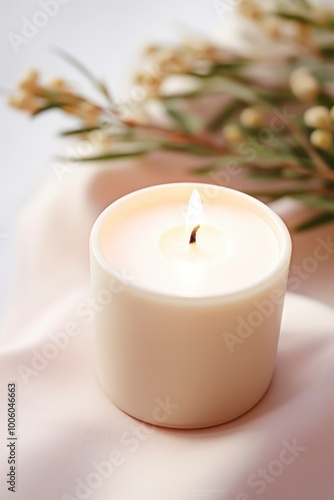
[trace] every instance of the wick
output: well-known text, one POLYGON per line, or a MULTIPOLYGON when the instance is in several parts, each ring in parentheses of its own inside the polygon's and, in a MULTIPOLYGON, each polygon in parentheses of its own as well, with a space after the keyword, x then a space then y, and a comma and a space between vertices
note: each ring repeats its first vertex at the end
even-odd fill
POLYGON ((196 242, 196 234, 198 230, 200 227, 199 223, 192 231, 191 234, 189 242, 189 244, 195 244, 196 242))

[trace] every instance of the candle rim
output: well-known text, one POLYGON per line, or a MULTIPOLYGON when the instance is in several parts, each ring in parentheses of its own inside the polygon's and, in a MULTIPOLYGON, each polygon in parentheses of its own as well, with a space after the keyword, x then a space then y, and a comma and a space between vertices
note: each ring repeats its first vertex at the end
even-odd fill
POLYGON ((246 297, 251 294, 254 289, 262 288, 265 289, 278 274, 289 264, 292 250, 291 236, 283 220, 269 207, 264 203, 257 199, 243 192, 227 187, 208 183, 186 182, 177 182, 175 183, 167 183, 146 187, 129 193, 117 199, 102 211, 96 220, 92 228, 90 236, 90 248, 96 259, 99 264, 107 273, 116 277, 122 283, 126 283, 127 290, 131 289, 134 293, 148 296, 152 299, 175 302, 183 304, 187 302, 193 303, 208 302, 231 302, 242 297, 246 297), (210 295, 185 296, 169 293, 165 293, 125 280, 123 276, 108 262, 103 253, 99 239, 103 221, 106 215, 118 205, 123 204, 126 200, 134 197, 139 193, 151 192, 162 188, 177 189, 175 188, 203 189, 208 187, 235 193, 242 198, 261 209, 273 223, 272 231, 278 239, 274 226, 279 232, 280 238, 278 242, 280 248, 280 252, 279 258, 271 270, 266 274, 249 286, 230 293, 217 293, 210 295))

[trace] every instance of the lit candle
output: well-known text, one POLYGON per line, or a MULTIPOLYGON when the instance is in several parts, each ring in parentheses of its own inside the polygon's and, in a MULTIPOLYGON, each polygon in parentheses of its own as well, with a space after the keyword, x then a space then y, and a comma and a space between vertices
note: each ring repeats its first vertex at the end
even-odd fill
POLYGON ((110 205, 95 222, 91 237, 91 265, 93 292, 97 297, 106 289, 113 292, 96 316, 96 360, 98 376, 105 390, 115 404, 128 413, 144 421, 172 427, 190 428, 210 426, 227 421, 247 411, 262 397, 270 382, 274 368, 291 248, 290 236, 282 221, 264 204, 240 192, 212 185, 179 183, 157 186, 134 192, 110 205), (163 418, 157 409, 167 399, 174 407, 163 418))
MULTIPOLYGON (((215 257, 227 256, 228 248, 228 243, 225 238, 223 232, 218 228, 205 224, 202 201, 197 190, 194 188, 190 198, 185 219, 181 225, 169 229, 162 234, 159 240, 159 249, 168 259, 186 262, 214 263, 215 257)), ((192 267, 194 273, 196 273, 195 267, 192 267)), ((183 284, 187 287, 187 282, 183 284)), ((209 293, 213 293, 212 288, 209 293)), ((200 295, 204 292, 200 290, 200 295)), ((190 289, 188 293, 192 293, 190 289)))

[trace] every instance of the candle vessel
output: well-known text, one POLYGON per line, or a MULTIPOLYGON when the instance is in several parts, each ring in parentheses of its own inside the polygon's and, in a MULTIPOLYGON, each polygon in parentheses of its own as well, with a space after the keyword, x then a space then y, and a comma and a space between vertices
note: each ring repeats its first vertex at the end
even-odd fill
POLYGON ((281 219, 263 203, 241 192, 211 184, 177 183, 151 187, 134 192, 116 201, 101 214, 93 227, 90 239, 92 292, 100 306, 95 318, 96 367, 99 380, 105 392, 120 409, 143 421, 162 426, 180 428, 200 428, 221 424, 241 415, 253 407, 264 395, 271 381, 274 369, 291 252, 291 240, 287 229, 281 219))

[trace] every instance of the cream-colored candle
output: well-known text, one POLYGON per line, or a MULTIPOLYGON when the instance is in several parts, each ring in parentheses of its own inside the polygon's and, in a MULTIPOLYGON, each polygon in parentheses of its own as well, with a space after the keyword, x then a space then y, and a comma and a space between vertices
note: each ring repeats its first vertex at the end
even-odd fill
POLYGON ((114 403, 128 413, 142 420, 164 426, 187 428, 203 427, 222 423, 247 411, 262 397, 270 382, 274 367, 291 247, 290 237, 282 221, 267 206, 240 192, 212 185, 179 183, 157 186, 134 192, 110 205, 95 222, 91 237, 91 265, 93 292, 97 297, 105 290, 109 290, 109 298, 96 316, 96 360, 98 375, 103 387, 114 403))

